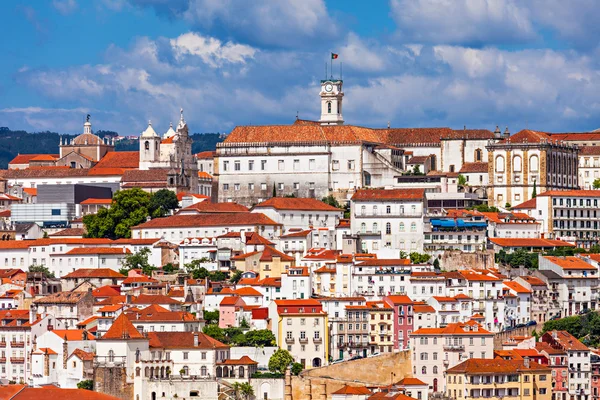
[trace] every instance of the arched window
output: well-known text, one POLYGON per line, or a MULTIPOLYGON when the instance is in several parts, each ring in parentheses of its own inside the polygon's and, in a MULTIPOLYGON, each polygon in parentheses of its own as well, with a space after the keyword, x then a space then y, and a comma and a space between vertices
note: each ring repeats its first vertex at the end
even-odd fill
POLYGON ((145 149, 145 150, 149 150, 150 148, 150 143, 149 141, 145 141, 144 145, 145 149))
POLYGON ((422 369, 422 373, 424 376, 427 372, 427 370, 426 366, 423 366, 422 369))
POLYGON ((373 207, 373 215, 378 215, 378 207, 379 206, 375 205, 373 207))
POLYGON ((184 366, 182 369, 183 371, 183 375, 186 376, 189 374, 189 368, 188 366, 184 366))
POLYGON ((416 230, 416 224, 417 223, 413 222, 411 224, 411 232, 415 232, 416 230))
POLYGON ((139 363, 140 361, 140 359, 141 353, 139 349, 140 348, 136 349, 136 363, 139 363))
POLYGON ((386 206, 386 212, 387 214, 391 214, 391 206, 387 205, 389 206, 386 206))
POLYGON ((376 233, 378 230, 378 225, 375 221, 375 223, 373 223, 373 227, 372 229, 373 233, 376 233))
POLYGON ((386 224, 386 234, 389 234, 387 235, 391 234, 391 224, 392 223, 388 222, 386 224))
POLYGON ((361 223, 361 231, 362 233, 366 233, 366 223, 362 222, 364 223, 361 223))
POLYGON ((437 374, 438 372, 438 368, 437 366, 433 366, 433 374, 437 374))
POLYGON ((364 215, 366 214, 366 207, 367 206, 363 205, 361 207, 361 214, 364 215))
POLYGON ((150 369, 149 367, 145 367, 144 374, 145 377, 149 377, 150 375, 150 369))
POLYGON ((482 158, 482 150, 480 149, 476 149, 475 152, 475 161, 477 162, 481 162, 482 158))
POLYGON ((516 172, 521 172, 522 170, 522 157, 517 155, 513 157, 513 171, 516 172))
POLYGON ((400 222, 399 226, 399 230, 400 232, 404 232, 405 228, 405 226, 404 222, 400 222))
POLYGON ((141 372, 141 368, 139 367, 137 367, 136 370, 136 376, 139 377, 141 372))
POLYGON ((112 350, 113 349, 109 350, 108 356, 109 362, 114 362, 114 356, 115 358, 114 351, 112 350))
POLYGON ((530 171, 533 172, 537 172, 539 168, 539 159, 537 155, 532 155, 529 160, 530 171))
POLYGON ((238 370, 238 378, 244 378, 245 368, 242 366, 240 366, 238 370))
POLYGON ((206 366, 202 366, 201 369, 201 376, 206 376, 207 374, 207 368, 206 366))
POLYGON ((332 111, 332 109, 331 102, 327 102, 327 111, 330 115, 332 111))
POLYGON ((505 168, 504 157, 500 156, 497 156, 495 160, 495 171, 498 173, 503 173, 505 168))

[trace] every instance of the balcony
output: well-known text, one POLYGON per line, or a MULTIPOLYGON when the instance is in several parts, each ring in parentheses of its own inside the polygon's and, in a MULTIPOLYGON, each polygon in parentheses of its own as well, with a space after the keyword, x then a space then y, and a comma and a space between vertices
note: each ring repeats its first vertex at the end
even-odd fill
POLYGON ((316 338, 317 337, 313 338, 313 342, 316 344, 321 344, 323 341, 324 340, 320 337, 316 338))
POLYGON ((6 363, 7 359, 6 357, 0 357, 0 364, 2 364, 6 363))
POLYGON ((15 342, 9 342, 11 343, 11 347, 16 348, 23 348, 24 346, 24 342, 19 342, 13 341, 15 342))
POLYGON ((443 348, 445 351, 457 351, 464 352, 465 348, 465 346, 461 344, 445 344, 444 343, 443 348))
POLYGON ((287 336, 285 340, 286 344, 294 344, 295 342, 295 338, 289 338, 287 336))
POLYGON ((25 362, 25 358, 21 357, 10 357, 10 359, 11 363, 16 364, 23 364, 25 362))
POLYGON ((5 348, 7 345, 6 341, 2 341, 1 343, 0 341, 0 348, 5 348))
POLYGON ((309 339, 305 337, 306 338, 301 338, 299 339, 299 343, 303 344, 307 344, 309 340, 309 339))
POLYGON ((357 235, 362 236, 381 236, 381 231, 379 230, 375 231, 371 230, 364 230, 366 231, 361 231, 357 232, 357 235))
POLYGON ((391 218, 396 218, 400 217, 407 218, 420 218, 424 215, 419 212, 403 212, 403 211, 391 213, 377 212, 362 212, 362 209, 361 212, 355 212, 354 215, 355 218, 376 218, 380 217, 391 218))

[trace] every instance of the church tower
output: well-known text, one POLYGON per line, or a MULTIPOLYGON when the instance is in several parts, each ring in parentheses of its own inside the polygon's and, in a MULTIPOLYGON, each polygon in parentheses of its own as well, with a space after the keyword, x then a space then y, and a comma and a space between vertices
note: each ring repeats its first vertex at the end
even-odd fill
POLYGON ((154 163, 158 162, 160 159, 160 149, 161 137, 156 133, 151 124, 150 121, 146 130, 141 134, 139 140, 140 148, 139 152, 140 156, 139 170, 146 170, 152 168, 154 163))
POLYGON ((342 114, 342 102, 344 94, 342 88, 343 81, 334 79, 321 80, 321 89, 320 93, 321 103, 321 116, 319 122, 323 125, 340 125, 344 123, 344 120, 342 114))

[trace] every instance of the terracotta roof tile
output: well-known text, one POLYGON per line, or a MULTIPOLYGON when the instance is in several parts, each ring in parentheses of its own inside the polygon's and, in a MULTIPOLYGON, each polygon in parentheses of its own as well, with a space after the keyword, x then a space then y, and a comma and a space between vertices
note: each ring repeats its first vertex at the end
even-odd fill
POLYGON ((87 231, 83 228, 66 228, 64 229, 49 235, 50 238, 69 236, 76 236, 83 237, 83 236, 86 232, 87 231))
POLYGON ((99 204, 108 205, 112 204, 112 198, 89 198, 79 203, 82 204, 99 204))
POLYGON ((243 356, 239 359, 228 359, 222 362, 216 364, 227 365, 257 365, 258 363, 247 356, 243 356))
POLYGON ((80 247, 78 248, 74 248, 65 253, 67 255, 115 255, 122 254, 124 255, 131 254, 131 251, 129 249, 122 247, 80 247))
POLYGON ((139 151, 113 151, 107 153, 92 169, 96 170, 106 168, 113 168, 132 169, 139 168, 139 151))
POLYGON ((215 151, 204 151, 196 154, 196 157, 199 159, 212 159, 215 157, 216 153, 215 151))
POLYGON ((532 199, 526 201, 514 207, 513 206, 513 210, 526 209, 536 209, 536 206, 537 202, 536 198, 532 198, 532 199))
POLYGON ((425 193, 425 189, 360 189, 354 193, 351 200, 420 200, 424 199, 425 193))
POLYGON ((539 194, 536 196, 546 197, 544 196, 559 197, 600 197, 600 190, 570 190, 562 191, 554 190, 552 191, 547 191, 539 194))
POLYGON ((164 295, 156 295, 140 294, 136 299, 132 300, 131 304, 137 305, 142 304, 181 304, 181 302, 164 295))
POLYGON ((542 373, 551 371, 549 367, 530 361, 528 369, 524 364, 526 360, 505 360, 501 358, 489 359, 474 359, 469 359, 447 370, 449 374, 457 373, 470 375, 505 374, 513 374, 516 372, 535 372, 542 373))
POLYGON ((58 292, 42 298, 33 301, 36 304, 74 304, 78 303, 86 296, 87 292, 58 292))
POLYGON ((319 200, 310 198, 287 198, 273 197, 254 206, 254 209, 259 208, 273 208, 279 210, 295 210, 318 211, 324 211, 343 212, 343 210, 337 208, 329 205, 319 200))
POLYGON ((131 339, 143 339, 144 337, 134 326, 124 313, 122 313, 115 319, 113 323, 109 329, 100 339, 124 339, 122 338, 131 339))
POLYGON ((82 360, 83 361, 93 361, 95 354, 90 352, 87 352, 81 349, 77 348, 72 352, 71 356, 75 356, 82 360))
POLYGON ((578 257, 572 256, 563 257, 549 256, 542 256, 547 260, 559 266, 560 268, 568 270, 597 270, 597 268, 586 262, 582 259, 578 257))
POLYGON ((132 169, 124 171, 121 181, 123 183, 139 183, 143 184, 147 183, 158 182, 166 185, 168 177, 169 170, 162 168, 154 168, 147 170, 132 169))
POLYGON ((201 332, 149 332, 148 334, 150 347, 168 349, 191 349, 195 348, 202 349, 225 349, 230 347, 201 332), (198 345, 194 346, 194 335, 198 334, 198 345))
POLYGON ((490 241, 495 244, 502 247, 537 247, 541 248, 562 247, 575 247, 575 245, 573 244, 558 240, 543 239, 527 238, 489 238, 490 241))
POLYGON ((348 395, 352 396, 357 395, 370 395, 373 393, 370 391, 365 387, 358 387, 345 385, 340 389, 330 394, 335 395, 348 395))
POLYGON ((183 210, 193 210, 197 211, 201 213, 222 213, 249 212, 249 209, 246 207, 237 203, 231 202, 214 203, 207 201, 203 201, 190 205, 183 210))
POLYGON ((118 400, 118 398, 105 394, 83 389, 69 389, 59 388, 52 386, 46 386, 38 388, 26 387, 18 390, 14 387, 23 387, 20 385, 0 386, 0 398, 4 399, 19 400, 59 399, 62 400, 118 400))
POLYGON ((52 158, 52 160, 58 159, 59 155, 55 154, 51 155, 47 154, 20 154, 16 156, 8 163, 9 167, 12 164, 29 164, 30 161, 35 158, 41 156, 48 156, 52 158))
POLYGON ((488 173, 488 163, 484 162, 474 162, 472 163, 464 163, 462 167, 459 172, 462 174, 463 173, 488 173))
POLYGON ((265 225, 277 226, 281 225, 261 213, 244 213, 237 212, 233 213, 211 213, 195 215, 178 215, 162 218, 156 218, 131 228, 134 229, 164 228, 181 227, 193 227, 216 226, 239 226, 252 225, 250 226, 265 225))
POLYGON ((80 268, 62 277, 62 279, 87 278, 118 278, 125 279, 126 277, 118 272, 113 270, 109 268, 80 268))
POLYGON ((57 329, 50 331, 52 332, 62 339, 66 338, 67 341, 82 341, 84 337, 84 333, 88 340, 95 340, 94 336, 88 332, 84 330, 73 329, 63 330, 58 330, 57 329))

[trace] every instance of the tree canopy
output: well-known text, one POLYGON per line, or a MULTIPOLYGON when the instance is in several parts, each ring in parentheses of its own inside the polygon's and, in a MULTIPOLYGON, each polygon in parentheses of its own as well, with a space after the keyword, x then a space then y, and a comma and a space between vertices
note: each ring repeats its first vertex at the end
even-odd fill
MULTIPOLYGON (((209 336, 223 343, 234 346, 265 347, 276 345, 276 339, 273 333, 269 329, 259 330, 250 330, 244 333, 244 329, 236 327, 220 328, 216 323, 218 323, 218 311, 215 319, 215 315, 208 315, 211 319, 211 322, 216 320, 215 324, 207 325, 203 328, 203 332, 209 336)), ((207 312, 205 310, 205 320, 207 320, 207 312)))
POLYGON ((135 253, 129 254, 124 258, 122 262, 122 266, 119 272, 124 275, 127 275, 130 270, 135 269, 141 269, 144 274, 150 276, 156 267, 151 265, 149 261, 149 257, 151 250, 147 247, 142 249, 135 253))
POLYGON ((54 273, 50 271, 47 267, 40 265, 32 265, 28 267, 28 272, 32 272, 33 273, 38 272, 42 273, 48 278, 55 278, 55 277, 54 273))
POLYGON ((150 201, 150 209, 152 213, 152 218, 162 217, 170 213, 170 211, 178 208, 179 204, 176 193, 171 190, 167 189, 161 189, 152 195, 150 201))
POLYGON ((276 373, 284 374, 288 366, 294 362, 292 355, 287 350, 283 349, 278 349, 270 358, 268 363, 268 367, 271 372, 276 373))
POLYGON ((423 254, 416 252, 411 252, 409 255, 412 264, 422 264, 426 263, 430 260, 431 256, 427 254, 423 254))
POLYGON ((597 347, 600 343, 600 315, 596 312, 589 312, 583 315, 572 316, 548 321, 544 324, 542 332, 545 332, 555 330, 565 330, 588 346, 597 347))

